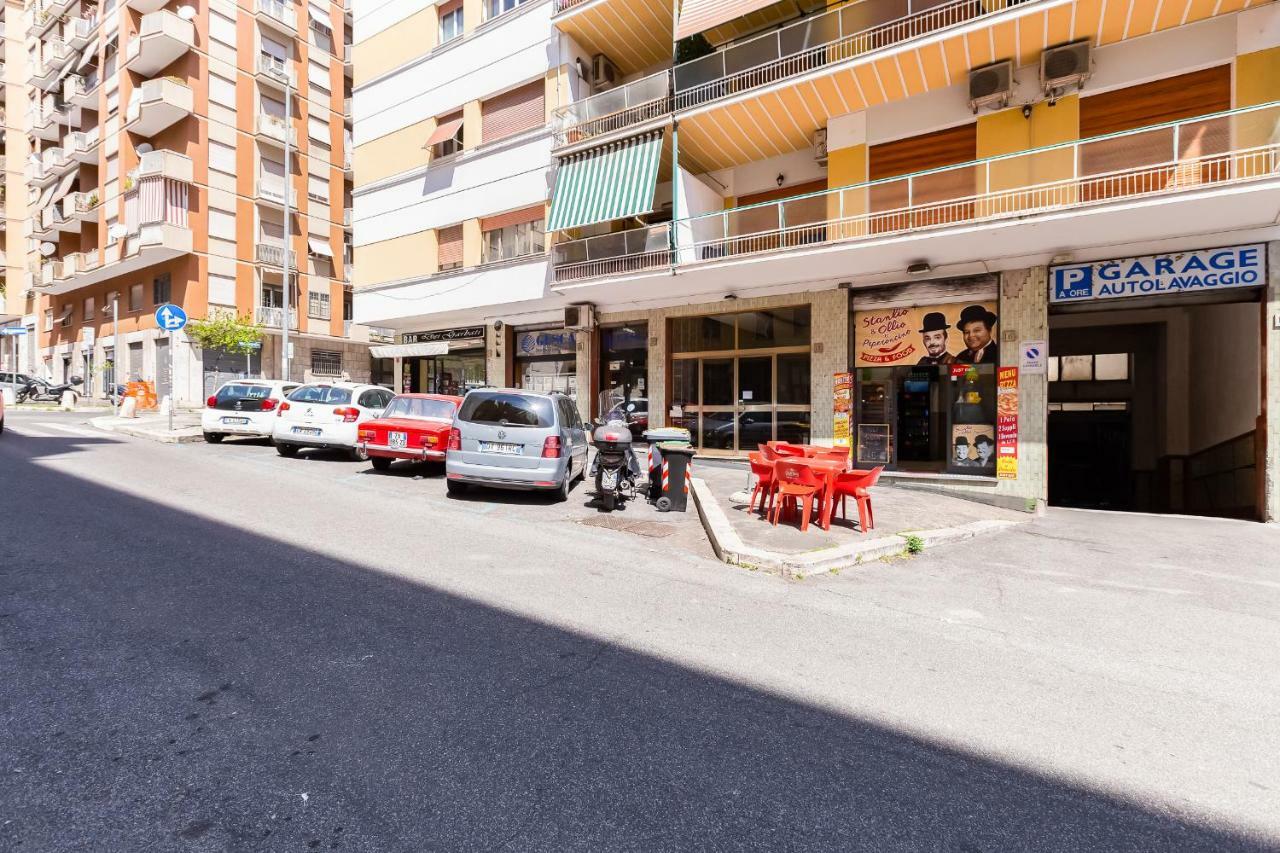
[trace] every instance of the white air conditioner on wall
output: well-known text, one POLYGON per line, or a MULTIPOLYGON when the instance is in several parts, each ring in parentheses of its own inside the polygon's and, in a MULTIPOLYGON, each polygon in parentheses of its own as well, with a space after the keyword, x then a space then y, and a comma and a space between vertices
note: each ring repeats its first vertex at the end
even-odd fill
POLYGON ((599 92, 614 88, 621 75, 612 61, 605 55, 601 53, 593 56, 592 63, 591 83, 594 91, 599 92))
POLYGON ((589 331, 594 328, 595 324, 594 306, 590 304, 578 304, 564 307, 564 326, 565 330, 589 331))
POLYGON ((1048 49, 1041 54, 1040 79, 1042 90, 1047 97, 1056 98, 1064 94, 1069 87, 1074 86, 1078 88, 1091 76, 1092 70, 1091 44, 1087 39, 1048 49))
POLYGON ((972 111, 976 113, 983 108, 1002 109, 1007 106, 1012 97, 1014 88, 1013 65, 1011 61, 1006 60, 971 70, 969 76, 969 101, 972 111))

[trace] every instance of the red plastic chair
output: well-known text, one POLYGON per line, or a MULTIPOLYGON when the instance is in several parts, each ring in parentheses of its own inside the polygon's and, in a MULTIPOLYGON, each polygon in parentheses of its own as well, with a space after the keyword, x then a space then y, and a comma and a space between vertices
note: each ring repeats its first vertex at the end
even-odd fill
POLYGON ((803 507, 800 530, 806 531, 813 505, 824 488, 824 480, 805 464, 784 459, 775 463, 774 488, 774 498, 771 515, 771 523, 776 526, 782 509, 791 509, 802 503, 803 507))
POLYGON ((874 528, 874 516, 869 489, 876 485, 884 466, 878 466, 870 471, 850 471, 837 475, 834 484, 834 489, 830 499, 831 515, 835 515, 837 498, 840 513, 847 519, 846 497, 853 496, 857 504, 860 530, 864 535, 874 528))
POLYGON ((767 444, 758 444, 758 450, 763 460, 768 463, 772 463, 781 457, 772 446, 767 444))
POLYGON ((760 512, 765 515, 767 503, 771 508, 774 497, 774 464, 766 459, 762 452, 749 452, 748 457, 750 466, 756 480, 749 503, 749 512, 754 511, 756 499, 760 496, 760 512))
POLYGON ((804 448, 780 442, 773 445, 774 451, 781 457, 791 457, 802 458, 806 455, 804 448))
POLYGON ((813 458, 827 461, 841 462, 847 464, 850 459, 850 451, 846 448, 834 448, 818 451, 813 458))

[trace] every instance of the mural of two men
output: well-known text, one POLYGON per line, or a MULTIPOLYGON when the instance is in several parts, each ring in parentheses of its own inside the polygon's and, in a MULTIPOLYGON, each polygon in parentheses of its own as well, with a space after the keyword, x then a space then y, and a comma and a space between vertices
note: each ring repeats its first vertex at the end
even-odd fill
POLYGON ((925 314, 919 331, 926 354, 916 363, 921 366, 960 363, 974 364, 981 363, 998 363, 998 346, 993 337, 993 331, 998 317, 984 306, 975 304, 964 307, 956 324, 963 337, 965 348, 953 355, 949 351, 948 337, 951 326, 942 312, 935 311, 925 314))

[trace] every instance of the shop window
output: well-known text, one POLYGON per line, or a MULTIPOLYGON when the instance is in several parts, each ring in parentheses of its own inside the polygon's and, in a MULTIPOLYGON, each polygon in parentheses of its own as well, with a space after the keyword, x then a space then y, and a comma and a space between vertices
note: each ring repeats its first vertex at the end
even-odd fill
POLYGON ((483 232, 483 263, 490 263, 518 258, 545 252, 544 221, 540 218, 530 222, 512 224, 483 232))
POLYGON ((313 349, 310 355, 310 362, 311 372, 318 375, 335 376, 342 374, 341 351, 313 349))
POLYGON ((810 340, 810 313, 808 307, 794 307, 747 313, 738 316, 738 349, 783 347, 807 345, 810 340))

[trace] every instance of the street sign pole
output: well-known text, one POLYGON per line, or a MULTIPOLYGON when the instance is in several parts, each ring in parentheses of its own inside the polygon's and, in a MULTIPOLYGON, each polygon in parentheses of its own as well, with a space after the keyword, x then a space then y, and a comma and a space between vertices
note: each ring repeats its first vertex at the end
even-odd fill
POLYGON ((170 387, 168 414, 168 429, 171 434, 174 429, 174 418, 175 398, 174 390, 176 383, 176 378, 174 368, 174 351, 176 347, 176 331, 170 331, 169 336, 169 365, 170 387))
POLYGON ((118 296, 112 302, 113 326, 113 338, 111 382, 112 387, 110 391, 113 402, 113 416, 119 417, 120 396, 115 386, 119 384, 117 380, 121 351, 121 342, 119 337, 118 318, 118 296))
POLYGON ((170 433, 174 428, 175 389, 176 380, 174 368, 174 351, 176 347, 176 334, 185 327, 188 321, 187 315, 183 309, 171 303, 167 303, 158 307, 155 312, 156 325, 163 331, 168 331, 169 367, 170 386, 168 402, 168 424, 170 433))

